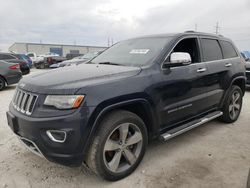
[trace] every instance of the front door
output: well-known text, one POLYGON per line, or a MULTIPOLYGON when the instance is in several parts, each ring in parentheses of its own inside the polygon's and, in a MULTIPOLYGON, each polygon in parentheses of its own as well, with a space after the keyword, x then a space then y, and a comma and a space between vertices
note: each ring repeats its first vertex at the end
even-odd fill
POLYGON ((192 61, 190 65, 179 66, 163 69, 162 74, 162 83, 157 90, 160 92, 161 97, 158 107, 160 115, 160 120, 161 128, 164 129, 191 118, 205 110, 206 106, 200 102, 205 99, 205 94, 202 89, 204 83, 204 78, 207 73, 207 67, 206 63, 201 63, 201 56, 198 39, 199 38, 193 37, 189 38, 185 38, 178 43, 177 44, 167 58, 167 63, 170 62, 170 58, 171 53, 176 52, 185 52, 190 54, 192 61))

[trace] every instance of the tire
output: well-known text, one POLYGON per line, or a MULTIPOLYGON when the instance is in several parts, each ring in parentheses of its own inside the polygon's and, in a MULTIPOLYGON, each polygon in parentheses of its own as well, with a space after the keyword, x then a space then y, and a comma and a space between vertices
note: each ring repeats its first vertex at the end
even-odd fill
POLYGON ((41 65, 40 63, 40 68, 43 69, 45 69, 45 64, 43 62, 41 65))
POLYGON ((242 108, 243 94, 243 93, 240 87, 235 85, 233 85, 229 93, 222 110, 223 114, 220 118, 220 120, 226 123, 231 123, 235 122, 238 118, 240 114, 242 108))
POLYGON ((4 89, 6 87, 6 83, 3 77, 0 76, 0 91, 4 89))
POLYGON ((106 116, 101 123, 98 130, 96 135, 90 147, 86 161, 89 168, 93 170, 96 174, 107 180, 111 181, 115 181, 123 178, 131 174, 137 167, 141 161, 145 153, 146 148, 148 140, 147 131, 146 127, 143 121, 135 114, 128 111, 119 110, 111 113, 106 116), (129 132, 126 135, 126 129, 129 132))

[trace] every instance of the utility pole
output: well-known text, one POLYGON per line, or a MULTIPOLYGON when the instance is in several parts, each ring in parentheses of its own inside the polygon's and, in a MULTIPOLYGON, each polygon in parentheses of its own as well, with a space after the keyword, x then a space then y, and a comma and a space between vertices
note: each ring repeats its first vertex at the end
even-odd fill
POLYGON ((113 45, 113 36, 111 39, 111 45, 113 45))
POLYGON ((220 30, 219 23, 217 21, 215 28, 216 29, 215 32, 217 36, 219 33, 219 28, 220 30))
POLYGON ((195 31, 199 30, 198 29, 198 24, 195 24, 195 31))
POLYGON ((108 47, 110 47, 110 38, 108 36, 108 47))

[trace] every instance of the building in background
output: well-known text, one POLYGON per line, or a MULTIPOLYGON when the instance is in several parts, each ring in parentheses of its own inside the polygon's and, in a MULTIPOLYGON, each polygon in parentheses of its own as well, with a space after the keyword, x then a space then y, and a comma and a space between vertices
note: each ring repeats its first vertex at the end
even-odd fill
POLYGON ((17 53, 21 53, 25 54, 29 52, 33 52, 39 55, 49 53, 49 52, 59 54, 59 55, 64 57, 68 54, 85 54, 89 52, 93 52, 102 51, 106 49, 108 47, 92 46, 87 46, 73 45, 53 44, 33 43, 15 43, 9 47, 9 51, 11 51, 17 53))

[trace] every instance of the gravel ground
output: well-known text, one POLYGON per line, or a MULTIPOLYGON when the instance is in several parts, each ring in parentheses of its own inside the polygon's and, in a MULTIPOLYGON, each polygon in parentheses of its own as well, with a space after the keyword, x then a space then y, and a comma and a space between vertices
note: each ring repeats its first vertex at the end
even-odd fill
MULTIPOLYGON (((126 178, 117 182, 108 182, 101 179, 82 167, 76 168, 66 167, 49 162, 35 155, 24 149, 7 125, 6 115, 5 114, 14 93, 15 85, 9 87, 5 90, 0 92, 0 187, 22 187, 26 188, 31 187, 58 187, 62 188, 77 187, 117 187, 121 188, 134 187, 162 188, 160 187, 174 188, 178 187, 189 188, 211 187, 232 188, 245 188, 247 184, 247 180, 250 164, 250 118, 249 114, 250 110, 250 91, 246 92, 244 99, 244 104, 240 118, 235 124, 224 124, 217 121, 213 121, 177 137, 165 143, 156 141, 150 144, 143 160, 141 164, 133 174, 126 178)), ((31 74, 35 74, 45 70, 32 70, 31 74)))

